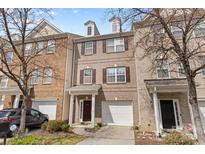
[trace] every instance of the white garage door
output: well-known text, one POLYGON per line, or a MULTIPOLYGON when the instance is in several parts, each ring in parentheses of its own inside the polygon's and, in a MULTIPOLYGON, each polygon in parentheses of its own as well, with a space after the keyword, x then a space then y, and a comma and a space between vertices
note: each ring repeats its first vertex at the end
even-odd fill
POLYGON ((199 101, 199 107, 201 119, 203 126, 204 132, 205 134, 205 101, 199 101))
POLYGON ((49 120, 55 120, 56 118, 56 102, 55 100, 47 101, 43 101, 45 100, 41 101, 40 100, 38 101, 33 101, 32 106, 32 108, 38 110, 43 113, 48 115, 49 116, 49 120))
POLYGON ((133 107, 131 102, 123 101, 106 101, 102 102, 102 123, 108 125, 116 125, 129 126, 133 126, 133 107))
POLYGON ((0 99, 0 110, 4 109, 3 108, 3 103, 0 99))

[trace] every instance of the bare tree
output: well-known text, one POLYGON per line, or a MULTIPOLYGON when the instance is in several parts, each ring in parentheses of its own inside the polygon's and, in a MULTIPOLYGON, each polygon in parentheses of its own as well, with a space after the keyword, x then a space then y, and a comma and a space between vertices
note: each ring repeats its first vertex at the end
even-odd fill
MULTIPOLYGON (((160 64, 155 62, 159 59, 162 59, 161 63, 169 59, 169 65, 175 65, 181 64, 183 71, 179 72, 185 76, 188 84, 188 88, 189 102, 191 106, 193 113, 193 118, 192 122, 193 126, 196 126, 196 132, 199 143, 205 144, 205 135, 203 129, 198 106, 195 77, 196 78, 197 74, 204 72, 205 66, 205 59, 202 58, 205 52, 205 23, 205 10, 201 9, 138 9, 112 9, 108 11, 122 18, 122 23, 129 23, 127 24, 135 23, 133 28, 135 29, 137 39, 136 46, 143 48, 145 52, 143 57, 152 56, 153 60, 153 70, 156 70, 156 66, 160 64)), ((170 71, 178 71, 174 69, 170 71)))
MULTIPOLYGON (((37 42, 39 41, 33 42, 30 40, 33 39, 26 36, 33 31, 35 26, 37 26, 37 23, 45 17, 50 17, 50 9, 32 9, 28 8, 16 9, 5 9, 1 8, 0 11, 0 62, 1 60, 0 72, 16 83, 20 90, 23 96, 23 103, 21 109, 21 120, 19 130, 19 135, 23 135, 25 131, 26 110, 31 107, 32 102, 31 98, 31 94, 30 89, 31 91, 30 82, 32 77, 36 75, 39 76, 45 76, 44 69, 48 64, 48 63, 44 57, 39 58, 39 55, 44 49, 50 46, 42 47, 38 47, 37 42), (36 46, 34 48, 30 46, 29 48, 27 45, 29 43, 36 43, 36 46), (35 72, 37 66, 39 70, 43 70, 41 71, 35 72), (13 57, 11 60, 11 53, 13 57)), ((43 37, 44 41, 48 38, 44 38, 43 37)), ((52 43, 50 45, 52 48, 52 43)), ((55 71, 52 73, 55 74, 55 71)), ((56 74, 56 78, 58 77, 56 74)), ((35 32, 38 33, 38 31, 35 32)), ((41 36, 41 34, 38 35, 41 36)))

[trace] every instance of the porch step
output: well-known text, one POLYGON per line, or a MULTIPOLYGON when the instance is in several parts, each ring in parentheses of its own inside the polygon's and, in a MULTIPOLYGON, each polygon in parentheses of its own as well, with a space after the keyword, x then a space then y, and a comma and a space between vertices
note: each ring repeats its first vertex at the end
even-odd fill
POLYGON ((86 131, 85 132, 85 128, 81 127, 73 127, 72 130, 75 134, 86 136, 90 137, 91 135, 92 137, 94 133, 86 131))

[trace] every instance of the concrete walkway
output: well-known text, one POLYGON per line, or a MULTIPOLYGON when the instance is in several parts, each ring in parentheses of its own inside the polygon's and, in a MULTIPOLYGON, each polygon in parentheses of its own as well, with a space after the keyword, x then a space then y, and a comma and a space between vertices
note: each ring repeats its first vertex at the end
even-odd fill
POLYGON ((134 137, 134 131, 130 128, 132 127, 122 126, 106 126, 104 127, 103 127, 91 137, 90 137, 86 139, 81 142, 78 143, 78 145, 133 145, 135 144, 134 137))

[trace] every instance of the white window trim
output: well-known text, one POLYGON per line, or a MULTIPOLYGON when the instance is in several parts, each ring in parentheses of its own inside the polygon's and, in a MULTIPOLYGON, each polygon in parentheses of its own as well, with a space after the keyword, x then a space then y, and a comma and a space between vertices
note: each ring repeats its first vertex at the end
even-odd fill
MULTIPOLYGON (((203 65, 205 62, 205 61, 203 61, 199 59, 200 65, 203 65)), ((204 70, 203 68, 201 73, 203 78, 204 76, 205 78, 205 74, 203 74, 203 70, 205 71, 205 67, 204 70)), ((205 60, 205 55, 203 55, 201 56, 204 57, 205 60)), ((201 57, 200 55, 198 58, 201 57)))
POLYGON ((171 32, 176 39, 181 39, 183 37, 176 38, 173 33, 173 32, 177 31, 175 32, 181 31, 181 32, 183 36, 183 32, 182 29, 179 28, 179 27, 172 25, 171 26, 171 32), (178 29, 179 30, 174 30, 174 28, 178 29))
POLYGON ((7 76, 3 76, 5 79, 6 77, 5 82, 6 83, 4 87, 2 87, 2 78, 1 81, 1 88, 7 88, 8 86, 8 77, 7 76))
MULTIPOLYGON (((199 37, 204 37, 202 36, 196 36, 195 30, 198 29, 196 28, 202 24, 205 24, 205 22, 201 22, 198 26, 196 25, 195 29, 193 31, 194 37, 198 38, 199 37)), ((204 28, 205 28, 205 27, 204 26, 204 28)), ((204 33, 204 35, 205 35, 205 34, 204 33)))
POLYGON ((114 83, 114 84, 117 83, 115 84, 122 83, 126 83, 127 82, 126 75, 127 77, 126 71, 126 67, 109 67, 111 68, 106 68, 106 80, 108 84, 111 83, 109 84, 114 83), (125 77, 125 81, 122 81, 118 82, 117 79, 117 69, 120 68, 124 68, 125 70, 125 75, 124 73, 125 77), (108 76, 107 69, 115 69, 115 81, 113 82, 109 82, 108 80, 108 76))
POLYGON ((182 74, 182 76, 180 76, 181 74, 179 70, 182 69, 184 69, 182 64, 181 63, 177 63, 177 72, 178 78, 185 78, 186 77, 185 74, 182 74), (182 68, 179 66, 182 65, 182 68), (184 76, 183 77, 183 75, 184 75, 184 76))
POLYGON ((39 55, 43 53, 44 46, 44 42, 42 41, 40 41, 36 43, 36 50, 39 55), (43 44, 43 48, 39 50, 38 46, 39 48, 38 44, 41 43, 43 44))
POLYGON ((84 55, 92 55, 93 53, 94 48, 94 44, 93 41, 88 41, 90 42, 85 42, 85 50, 84 55), (86 43, 92 43, 92 47, 88 48, 86 48, 86 43), (86 53, 86 49, 92 49, 92 53, 86 53))
POLYGON ((47 45, 47 53, 50 54, 54 53, 55 52, 56 42, 55 40, 48 40, 47 45), (55 42, 53 44, 49 45, 49 42, 53 42, 51 41, 55 42), (49 48, 53 48, 53 50, 49 50, 49 48))
POLYGON ((38 69, 33 70, 36 71, 37 71, 37 76, 35 76, 37 79, 36 83, 35 81, 34 83, 32 79, 34 76, 32 71, 31 80, 31 85, 35 85, 38 84, 38 80, 39 74, 38 69))
POLYGON ((118 38, 108 39, 106 40, 106 53, 117 53, 124 52, 125 51, 125 47, 124 38, 120 37, 122 38, 118 38), (121 51, 117 51, 116 48, 117 50, 116 46, 117 46, 116 40, 118 39, 122 39, 123 43, 123 50, 121 51), (114 40, 114 42, 113 46, 108 46, 108 45, 107 41, 109 41, 110 40, 114 40), (114 47, 114 50, 112 51, 107 51, 107 47, 114 47))
POLYGON ((51 67, 47 67, 44 69, 43 80, 43 84, 51 84, 52 83, 53 71, 51 67), (51 69, 52 73, 50 79, 51 77, 51 81, 45 81, 45 76, 46 78, 45 74, 45 70, 47 69, 51 69))
MULTIPOLYGON (((158 70, 160 70, 161 67, 156 67, 156 75, 157 75, 157 79, 169 79, 171 77, 171 74, 170 74, 170 66, 169 66, 169 63, 167 64, 168 66, 167 66, 167 69, 168 69, 168 77, 159 77, 159 75, 158 75, 158 70)), ((159 59, 160 60, 160 59, 159 59)), ((168 62, 168 61, 167 62, 168 62)))
POLYGON ((87 29, 87 36, 92 36, 93 34, 92 35, 93 31, 93 26, 88 26, 87 29), (89 29, 90 27, 90 34, 88 33, 89 31, 88 32, 89 29))
MULTIPOLYGON (((7 63, 12 63, 13 59, 13 51, 8 51, 11 53, 12 53, 10 58, 10 62, 7 63)), ((8 53, 8 52, 7 51, 7 53, 8 53)))
POLYGON ((24 56, 30 56, 32 53, 33 44, 31 43, 26 43, 25 46, 24 56), (31 45, 30 49, 27 49, 26 47, 27 45, 31 45))
POLYGON ((92 84, 93 76, 93 69, 84 69, 83 74, 83 84, 92 84), (86 83, 85 80, 86 82, 85 77, 85 72, 86 70, 90 70, 91 72, 91 83, 86 83))

